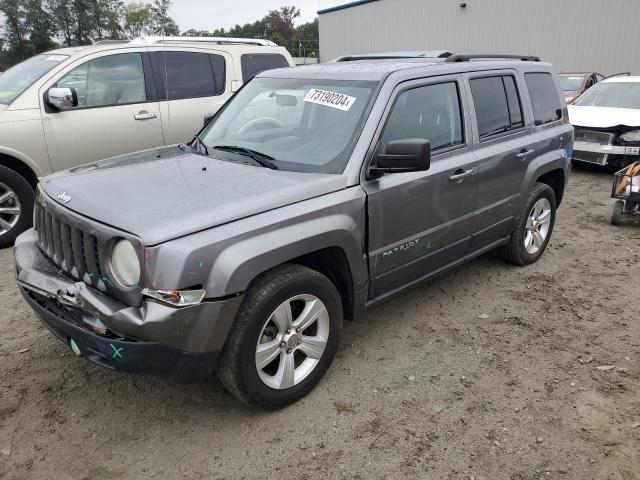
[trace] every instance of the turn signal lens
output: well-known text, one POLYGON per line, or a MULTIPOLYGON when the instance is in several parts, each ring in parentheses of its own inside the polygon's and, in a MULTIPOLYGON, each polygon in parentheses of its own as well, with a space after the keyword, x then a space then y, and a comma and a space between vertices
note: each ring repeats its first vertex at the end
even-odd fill
POLYGON ((203 290, 187 290, 183 291, 163 290, 157 290, 146 288, 142 290, 142 295, 159 301, 166 304, 178 307, 189 306, 195 305, 201 303, 205 297, 207 291, 203 290))

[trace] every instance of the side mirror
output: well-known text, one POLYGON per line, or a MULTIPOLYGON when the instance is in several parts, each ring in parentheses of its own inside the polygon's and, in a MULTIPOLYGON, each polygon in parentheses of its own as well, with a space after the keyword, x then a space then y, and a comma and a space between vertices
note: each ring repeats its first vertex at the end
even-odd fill
POLYGON ((45 99, 48 105, 58 110, 63 110, 79 106, 78 105, 78 97, 75 89, 66 87, 53 87, 48 90, 45 95, 45 99))
POLYGON ((424 171, 430 169, 430 160, 431 154, 429 141, 425 139, 402 139, 391 141, 387 144, 385 154, 378 153, 375 157, 369 169, 369 173, 372 178, 378 177, 386 173, 394 173, 424 171))

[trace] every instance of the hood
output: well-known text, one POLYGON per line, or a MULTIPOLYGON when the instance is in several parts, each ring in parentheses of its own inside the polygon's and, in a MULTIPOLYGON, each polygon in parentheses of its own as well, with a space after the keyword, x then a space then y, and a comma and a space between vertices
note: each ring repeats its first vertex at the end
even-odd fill
POLYGON ((342 189, 348 185, 345 175, 289 172, 225 161, 185 152, 175 147, 167 147, 109 159, 46 177, 42 182, 44 192, 54 200, 77 213, 113 227, 137 235, 149 247, 169 240, 256 214, 342 189))
POLYGON ((614 108, 590 106, 579 106, 571 105, 568 107, 570 122, 575 126, 593 128, 609 128, 621 126, 634 127, 640 127, 640 109, 614 108))

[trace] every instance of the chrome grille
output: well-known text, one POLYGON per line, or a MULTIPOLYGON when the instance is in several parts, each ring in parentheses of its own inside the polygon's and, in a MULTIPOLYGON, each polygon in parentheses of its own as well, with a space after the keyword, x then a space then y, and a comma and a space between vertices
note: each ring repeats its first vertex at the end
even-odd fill
POLYGON ((49 211, 40 204, 36 203, 34 218, 35 226, 38 236, 38 243, 41 250, 53 263, 75 279, 80 280, 101 290, 105 289, 104 279, 106 278, 101 268, 98 241, 96 236, 78 229, 68 223, 64 219, 49 211))
POLYGON ((594 131, 576 127, 575 130, 575 141, 591 143, 603 145, 609 145, 613 143, 614 134, 611 133, 594 131))

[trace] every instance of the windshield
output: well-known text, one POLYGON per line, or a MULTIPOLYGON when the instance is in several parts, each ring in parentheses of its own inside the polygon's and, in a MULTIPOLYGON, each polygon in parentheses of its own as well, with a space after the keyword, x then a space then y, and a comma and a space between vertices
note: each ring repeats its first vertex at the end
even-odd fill
POLYGON ((579 91, 584 83, 585 76, 576 76, 572 75, 570 76, 559 76, 558 78, 560 85, 561 89, 566 92, 569 91, 579 91))
POLYGON ((199 137, 211 155, 228 158, 229 147, 238 147, 246 150, 242 152, 235 148, 237 154, 247 155, 246 149, 257 152, 272 163, 274 168, 293 171, 325 173, 342 173, 364 122, 377 82, 266 78, 259 77, 252 80, 220 111, 199 137))
POLYGON ((31 85, 58 64, 68 58, 68 56, 43 54, 35 56, 13 67, 0 75, 0 103, 5 104, 11 103, 31 85))
POLYGON ((606 82, 597 84, 586 92, 583 96, 579 98, 575 105, 580 106, 592 106, 618 108, 640 109, 640 82, 606 82))

